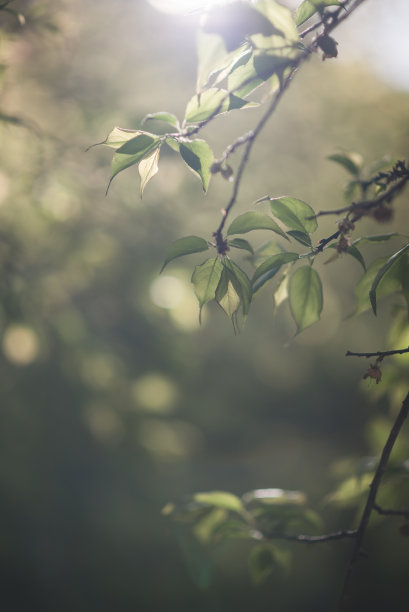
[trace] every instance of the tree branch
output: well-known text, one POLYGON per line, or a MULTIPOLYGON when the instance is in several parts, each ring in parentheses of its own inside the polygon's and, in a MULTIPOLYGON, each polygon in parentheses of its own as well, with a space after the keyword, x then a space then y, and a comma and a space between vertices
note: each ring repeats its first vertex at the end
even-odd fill
POLYGON ((360 522, 358 527, 354 546, 345 577, 338 607, 338 612, 343 612, 347 597, 348 591, 357 561, 360 555, 362 543, 367 529, 372 511, 375 509, 376 502, 375 502, 380 483, 388 463, 394 445, 409 412, 409 392, 403 402, 398 415, 393 425, 381 454, 380 460, 373 479, 371 483, 369 492, 360 522))
POLYGON ((322 535, 314 536, 299 534, 300 535, 293 535, 278 533, 268 534, 264 534, 267 539, 272 540, 272 539, 281 540, 293 541, 303 543, 321 543, 336 540, 351 538, 355 538, 357 535, 357 530, 340 530, 340 531, 332 533, 322 535))
POLYGON ((345 356, 349 356, 364 357, 368 358, 373 357, 381 357, 381 358, 393 355, 409 353, 409 346, 408 348, 392 350, 387 351, 383 351, 364 353, 354 352, 347 350, 345 356))
POLYGON ((381 515, 390 516, 398 516, 402 517, 409 518, 409 508, 405 510, 385 509, 381 508, 378 504, 374 504, 373 509, 381 515))

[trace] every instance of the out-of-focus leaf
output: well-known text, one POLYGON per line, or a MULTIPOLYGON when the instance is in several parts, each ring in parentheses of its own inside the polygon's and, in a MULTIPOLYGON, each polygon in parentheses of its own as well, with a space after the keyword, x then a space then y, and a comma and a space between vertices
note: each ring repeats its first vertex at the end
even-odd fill
POLYGON ((328 6, 339 5, 339 1, 335 0, 304 0, 297 10, 295 17, 295 22, 298 26, 302 24, 306 21, 318 11, 328 6))
POLYGON ((296 230, 290 230, 286 233, 290 236, 303 245, 308 247, 312 247, 312 243, 309 234, 302 231, 296 230))
POLYGON ((314 323, 319 320, 323 305, 322 287, 320 278, 316 271, 310 266, 303 266, 297 270, 292 276, 290 280, 289 291, 289 296, 291 311, 297 326, 297 334, 314 323))
POLYGON ((239 216, 232 222, 227 231, 227 235, 238 234, 243 234, 253 230, 262 229, 273 231, 283 237, 288 239, 284 231, 275 223, 273 219, 264 213, 256 211, 250 211, 239 216))
POLYGON ((195 267, 191 281, 194 287, 195 293, 199 302, 200 311, 199 318, 200 319, 203 305, 214 299, 217 287, 218 286, 223 269, 223 264, 219 258, 210 258, 203 263, 195 267))
POLYGON ((180 131, 180 126, 179 122, 177 118, 174 114, 167 112, 157 112, 155 113, 149 114, 145 116, 141 123, 143 125, 145 122, 153 120, 160 121, 170 124, 173 127, 178 131, 180 131))
POLYGON ((288 283, 289 277, 288 272, 284 273, 279 281, 277 286, 273 294, 273 300, 274 308, 278 308, 288 297, 288 283))
POLYGON ((298 259, 299 255, 296 253, 292 253, 282 252, 284 253, 279 253, 270 257, 261 264, 256 270, 252 279, 253 291, 257 291, 262 286, 278 272, 282 265, 289 263, 298 259))
MULTIPOLYGON (((299 40, 298 33, 290 10, 277 2, 273 0, 256 0, 254 4, 255 8, 263 14, 275 27, 277 31, 273 33, 273 36, 277 35, 284 38, 289 42, 295 42, 299 40)), ((259 45, 259 37, 254 37, 258 47, 259 45)), ((270 44, 270 48, 277 45, 270 44)))
POLYGON ((150 133, 140 132, 138 135, 124 143, 116 151, 113 158, 111 169, 111 175, 107 190, 107 192, 114 177, 123 170, 139 162, 150 155, 154 150, 160 146, 160 138, 150 133))
MULTIPOLYGON (((355 287, 356 305, 353 314, 358 314, 366 310, 371 307, 369 295, 375 279, 378 273, 388 261, 389 257, 381 257, 372 262, 355 287)), ((400 288, 399 267, 390 269, 389 273, 380 280, 376 289, 377 297, 383 297, 396 291, 400 288)))
POLYGON ((189 167, 201 180, 204 192, 207 190, 211 176, 210 168, 214 161, 214 157, 209 145, 205 140, 197 139, 192 141, 186 141, 180 142, 179 150, 182 157, 185 162, 189 167))
POLYGON ((373 477, 373 476, 370 472, 359 477, 351 477, 342 482, 336 490, 325 498, 326 502, 335 504, 344 507, 356 506, 362 499, 362 498, 368 494, 369 487, 373 477))
POLYGON ((292 58, 285 57, 272 53, 258 53, 254 55, 253 65, 256 75, 264 81, 270 78, 275 73, 282 75, 283 71, 295 62, 292 58))
POLYGON ((228 77, 228 87, 229 91, 233 91, 237 96, 244 97, 253 91, 266 81, 258 75, 254 65, 254 55, 250 52, 247 53, 242 55, 237 62, 233 65, 230 73, 228 77))
POLYGON ((138 170, 141 178, 140 193, 140 197, 142 198, 144 190, 147 184, 153 177, 158 171, 158 162, 160 150, 160 147, 157 147, 150 156, 140 161, 138 166, 138 170))
POLYGON ((356 177, 359 176, 362 167, 363 161, 362 157, 357 153, 341 153, 339 154, 335 154, 328 156, 327 160, 328 159, 337 163, 340 165, 352 175, 356 177))
POLYGON ((240 514, 243 512, 244 508, 243 504, 240 498, 230 492, 222 491, 212 491, 208 492, 201 492, 193 495, 193 499, 197 502, 204 505, 229 510, 240 514))
POLYGON ((205 239, 195 236, 188 236, 177 240, 171 245, 168 251, 166 258, 162 267, 161 272, 169 262, 179 257, 190 254, 201 252, 206 250, 209 248, 208 243, 205 239))
POLYGON ((233 110, 242 108, 255 107, 259 105, 254 102, 250 102, 230 93, 230 94, 224 89, 212 88, 192 97, 187 105, 185 113, 185 120, 190 123, 194 123, 204 121, 213 116, 233 110))
POLYGON ((249 242, 243 239, 239 238, 235 238, 228 241, 228 245, 231 247, 243 250, 245 250, 253 254, 254 252, 253 248, 249 242))
POLYGON ((375 244, 381 242, 387 241, 393 237, 404 236, 404 235, 394 232, 392 233, 383 234, 368 236, 364 236, 357 239, 353 241, 352 246, 353 246, 361 242, 367 242, 371 244, 375 244))
POLYGON ((247 44, 229 53, 226 50, 225 44, 222 37, 216 34, 212 34, 199 30, 197 37, 198 71, 196 90, 199 94, 212 82, 221 80, 225 77, 231 66, 242 53, 247 46, 247 44))
POLYGON ((249 569, 252 580, 255 585, 260 585, 265 581, 272 572, 276 564, 274 553, 274 548, 270 545, 260 545, 253 548, 249 557, 249 569))
POLYGON ((377 305, 376 298, 377 289, 380 282, 387 277, 392 270, 392 267, 398 262, 405 256, 409 248, 409 243, 392 255, 378 271, 373 281, 371 288, 369 292, 369 296, 373 311, 376 316, 377 305))
POLYGON ((279 198, 270 198, 270 206, 274 215, 288 227, 293 230, 297 230, 309 234, 313 232, 317 229, 317 222, 314 211, 308 204, 298 199, 290 197, 281 197, 279 198))

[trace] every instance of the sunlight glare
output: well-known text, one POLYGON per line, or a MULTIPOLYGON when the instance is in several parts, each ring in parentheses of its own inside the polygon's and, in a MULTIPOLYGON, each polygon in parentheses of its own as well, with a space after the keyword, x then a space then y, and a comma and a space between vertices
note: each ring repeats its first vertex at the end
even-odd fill
POLYGON ((225 4, 231 0, 148 0, 153 7, 163 12, 175 14, 191 13, 209 8, 216 4, 225 4))

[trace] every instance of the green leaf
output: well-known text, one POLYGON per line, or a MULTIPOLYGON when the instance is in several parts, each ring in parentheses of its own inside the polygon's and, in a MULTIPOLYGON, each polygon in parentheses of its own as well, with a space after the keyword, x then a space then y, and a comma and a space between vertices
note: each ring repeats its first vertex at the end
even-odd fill
POLYGON ((144 159, 139 162, 138 169, 141 179, 140 193, 140 197, 142 198, 144 190, 147 184, 153 177, 158 171, 158 162, 160 150, 160 146, 158 146, 153 152, 150 156, 144 159))
POLYGON ((199 320, 203 305, 214 299, 217 287, 218 286, 223 269, 223 264, 219 258, 210 258, 200 265, 196 266, 192 276, 191 281, 194 287, 195 293, 199 302, 200 309, 199 320))
POLYGON ((174 114, 166 112, 157 112, 155 113, 149 114, 145 116, 141 123, 142 125, 148 121, 155 120, 164 122, 169 124, 173 127, 178 131, 180 131, 180 126, 179 122, 177 118, 174 114))
POLYGON ((162 267, 161 272, 169 262, 179 257, 208 250, 209 246, 206 240, 200 237, 194 236, 188 236, 177 240, 171 245, 168 251, 166 258, 162 267))
MULTIPOLYGON (((366 268, 366 264, 364 259, 361 253, 357 247, 354 244, 347 248, 347 253, 356 259, 362 266, 365 272, 366 268)), ((336 254, 334 256, 330 256, 332 257, 326 262, 324 263, 329 263, 333 261, 338 258, 336 254)), ((338 249, 336 244, 333 244, 327 247, 328 248, 334 250, 338 249)))
POLYGON ((296 253, 290 253, 284 252, 273 255, 263 262, 256 270, 252 279, 253 291, 257 291, 261 287, 278 272, 282 265, 289 263, 298 259, 299 255, 296 253))
POLYGON ((275 216, 288 227, 293 230, 297 230, 309 234, 313 232, 317 229, 317 222, 314 211, 308 204, 298 199, 290 197, 282 197, 278 198, 270 198, 270 206, 274 216, 275 216))
POLYGON ((232 222, 227 231, 227 235, 238 234, 242 234, 259 229, 271 230, 283 237, 288 239, 284 231, 275 223, 273 219, 264 213, 256 211, 250 211, 239 216, 232 222))
POLYGON ((335 162, 342 166, 346 170, 353 176, 358 177, 360 173, 362 166, 363 160, 361 156, 357 153, 344 153, 340 154, 334 154, 327 157, 327 159, 335 162))
POLYGON ((409 242, 397 252, 392 255, 386 262, 378 271, 373 281, 371 288, 369 292, 369 296, 373 311, 376 316, 377 303, 376 305, 376 296, 377 288, 379 284, 388 274, 393 266, 404 256, 405 256, 409 248, 409 242))
POLYGON ((87 150, 93 147, 101 145, 105 145, 115 149, 117 149, 123 145, 126 142, 132 139, 137 135, 143 133, 139 130, 132 130, 121 128, 116 126, 113 129, 104 141, 95 144, 90 146, 87 150))
MULTIPOLYGON (((356 285, 355 288, 356 304, 354 312, 350 316, 361 313, 371 307, 369 294, 371 290, 378 272, 382 269, 389 259, 388 257, 381 257, 372 262, 356 285)), ((377 297, 384 297, 400 289, 399 267, 392 267, 388 274, 383 275, 378 284, 376 290, 377 297)))
POLYGON ((255 585, 260 585, 265 581, 272 572, 276 564, 274 556, 273 547, 270 545, 260 545, 253 548, 249 557, 249 567, 251 578, 255 585))
POLYGON ((239 295, 244 317, 248 314, 252 297, 252 290, 251 283, 247 275, 239 266, 229 259, 225 259, 225 266, 232 274, 232 279, 233 285, 238 295, 239 295))
POLYGON ((308 247, 312 247, 312 243, 309 234, 302 231, 296 230, 290 230, 286 233, 290 236, 303 245, 308 247))
POLYGON ((297 270, 291 277, 289 287, 289 299, 292 314, 297 325, 297 334, 314 323, 319 320, 323 305, 322 286, 319 276, 315 270, 310 266, 303 266, 297 270))
POLYGON ((290 57, 284 57, 274 53, 255 53, 253 61, 254 69, 258 77, 264 81, 268 80, 275 73, 281 76, 284 70, 288 67, 294 64, 294 59, 290 57))
POLYGON ((234 314, 240 306, 241 301, 240 297, 234 288, 233 275, 229 269, 224 268, 216 291, 215 298, 218 303, 229 317, 232 318, 234 314))
POLYGON ((185 162, 194 173, 201 179, 204 191, 208 191, 207 190, 211 176, 210 168, 214 161, 214 156, 207 142, 201 139, 197 139, 192 141, 186 141, 180 142, 179 150, 182 157, 185 162))
POLYGON ((235 238, 228 241, 229 248, 230 247, 236 248, 238 249, 245 250, 251 253, 251 254, 255 254, 253 248, 249 242, 243 239, 239 238, 235 238))
POLYGON ((193 499, 200 504, 228 510, 239 513, 239 514, 243 512, 244 508, 242 501, 234 494, 224 491, 212 491, 210 492, 203 492, 194 494, 193 499))
POLYGON ((193 96, 187 105, 185 113, 185 120, 190 123, 202 122, 206 120, 210 117, 236 109, 260 106, 257 103, 248 101, 229 93, 225 89, 211 88, 200 94, 193 96))
POLYGON ((339 1, 333 0, 304 0, 297 10, 295 17, 295 22, 298 27, 300 25, 306 21, 318 11, 328 6, 339 5, 339 1))
POLYGON ((131 166, 136 164, 146 157, 148 157, 154 150, 160 146, 161 142, 160 138, 149 133, 141 132, 138 135, 129 140, 119 147, 114 155, 111 168, 111 177, 107 189, 107 193, 113 179, 118 173, 131 166))
POLYGON ((196 90, 198 93, 202 92, 217 75, 219 75, 217 80, 221 80, 231 66, 242 53, 244 48, 239 48, 229 53, 226 52, 226 48, 223 40, 218 34, 211 34, 199 30, 197 37, 198 71, 196 90))
MULTIPOLYGON (((290 10, 273 0, 256 0, 254 3, 255 8, 268 18, 274 25, 276 29, 275 33, 284 38, 288 41, 297 42, 299 39, 298 33, 290 10)), ((272 43, 270 46, 273 47, 272 43)))

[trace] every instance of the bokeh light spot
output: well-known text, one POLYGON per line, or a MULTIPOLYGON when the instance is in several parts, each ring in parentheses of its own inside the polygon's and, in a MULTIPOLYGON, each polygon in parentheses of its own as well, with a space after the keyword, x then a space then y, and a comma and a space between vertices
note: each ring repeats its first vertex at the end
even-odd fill
POLYGON ((7 328, 3 337, 2 348, 4 354, 9 361, 17 365, 27 365, 31 363, 37 358, 39 351, 39 340, 37 335, 30 327, 22 325, 12 325, 7 328))

